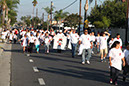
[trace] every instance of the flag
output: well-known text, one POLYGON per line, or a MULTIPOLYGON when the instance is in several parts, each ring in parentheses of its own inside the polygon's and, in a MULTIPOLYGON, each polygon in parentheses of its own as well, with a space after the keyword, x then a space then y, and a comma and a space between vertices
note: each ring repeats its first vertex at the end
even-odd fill
POLYGON ((88 9, 88 0, 86 0, 86 3, 84 8, 86 12, 88 9))
POLYGON ((91 4, 93 1, 94 0, 89 0, 89 4, 91 4))

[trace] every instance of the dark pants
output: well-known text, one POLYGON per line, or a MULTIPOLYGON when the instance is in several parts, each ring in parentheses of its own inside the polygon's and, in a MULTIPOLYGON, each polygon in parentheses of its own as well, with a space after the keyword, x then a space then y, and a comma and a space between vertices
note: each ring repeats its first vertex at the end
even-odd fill
POLYGON ((126 79, 126 77, 129 72, 129 65, 126 65, 123 69, 123 81, 127 80, 126 79))
POLYGON ((15 45, 17 41, 18 40, 14 39, 14 43, 15 45))
POLYGON ((119 73, 119 70, 113 67, 111 67, 110 70, 110 78, 112 79, 113 83, 117 82, 118 77, 119 73))
POLYGON ((33 52, 33 49, 34 43, 30 43, 28 52, 31 53, 33 52))
POLYGON ((75 44, 71 43, 72 47, 72 57, 74 57, 76 53, 76 50, 77 44, 75 44))

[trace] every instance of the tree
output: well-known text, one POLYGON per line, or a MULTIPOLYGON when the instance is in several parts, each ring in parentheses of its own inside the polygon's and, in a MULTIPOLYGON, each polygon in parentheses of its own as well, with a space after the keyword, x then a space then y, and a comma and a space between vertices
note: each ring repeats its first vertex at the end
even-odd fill
POLYGON ((97 28, 108 28, 109 27, 111 23, 110 19, 106 19, 108 18, 104 16, 102 17, 102 21, 94 21, 94 23, 93 23, 96 27, 97 28))
MULTIPOLYGON (((18 5, 20 1, 18 0, 1 0, 0 3, 3 7, 4 8, 6 9, 4 10, 3 11, 4 14, 3 17, 7 16, 5 17, 9 17, 7 18, 11 20, 11 25, 13 25, 17 20, 16 15, 17 17, 17 10, 16 10, 18 6, 16 5, 18 5), (5 14, 6 12, 6 16, 5 14)), ((3 22, 5 19, 4 17, 3 22)))
MULTIPOLYGON (((126 10, 127 4, 126 2, 122 2, 117 0, 105 0, 107 1, 103 1, 105 2, 101 5, 93 8, 89 16, 88 15, 88 19, 92 24, 97 21, 101 21, 107 25, 106 27, 110 27, 108 26, 113 27, 119 27, 117 28, 121 27, 125 27, 126 19, 126 10), (106 19, 103 19, 104 16, 106 19), (104 21, 105 20, 107 21, 104 21)), ((105 25, 104 26, 105 28, 105 25)))
POLYGON ((34 12, 35 8, 38 3, 37 0, 35 0, 31 3, 33 3, 33 18, 34 16, 34 12))
POLYGON ((30 20, 35 22, 32 23, 34 23, 34 27, 37 27, 38 23, 41 23, 41 19, 40 21, 39 17, 34 17, 30 20))
POLYGON ((63 12, 63 10, 58 10, 60 11, 56 11, 54 15, 54 18, 57 22, 58 25, 58 22, 65 18, 66 18, 69 13, 67 12, 63 12))
MULTIPOLYGON (((79 18, 80 18, 78 14, 71 14, 65 18, 65 22, 67 23, 67 26, 72 28, 73 26, 74 28, 78 27, 79 23, 79 18)), ((81 18, 82 20, 82 17, 81 18)))

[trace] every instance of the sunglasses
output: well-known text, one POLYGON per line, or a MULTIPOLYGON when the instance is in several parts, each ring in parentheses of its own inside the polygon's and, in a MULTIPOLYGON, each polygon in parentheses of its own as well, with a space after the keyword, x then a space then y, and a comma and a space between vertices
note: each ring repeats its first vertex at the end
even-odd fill
POLYGON ((87 32, 89 31, 85 31, 83 32, 87 32))

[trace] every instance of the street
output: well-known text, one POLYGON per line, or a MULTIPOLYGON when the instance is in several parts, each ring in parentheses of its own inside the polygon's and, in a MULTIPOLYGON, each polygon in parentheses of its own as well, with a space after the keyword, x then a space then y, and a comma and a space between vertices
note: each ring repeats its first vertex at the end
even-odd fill
MULTIPOLYGON (((12 71, 11 80, 11 86, 43 86, 41 85, 48 86, 112 86, 109 82, 110 77, 108 76, 110 75, 109 73, 108 62, 101 63, 100 60, 100 58, 95 56, 92 56, 91 60, 91 64, 89 65, 86 64, 84 65, 81 64, 81 56, 76 56, 75 58, 71 58, 71 52, 69 51, 64 51, 61 53, 56 53, 56 50, 51 50, 50 54, 45 54, 44 52, 43 54, 44 50, 42 46, 39 54, 35 53, 31 54, 31 56, 29 57, 27 57, 26 52, 24 55, 22 52, 21 46, 18 44, 14 44, 16 45, 12 45, 12 50, 9 51, 12 52, 12 68, 11 73, 12 71)), ((122 80, 122 75, 120 72, 120 75, 118 85, 121 86, 127 86, 129 83, 129 78, 125 84, 122 80)))

